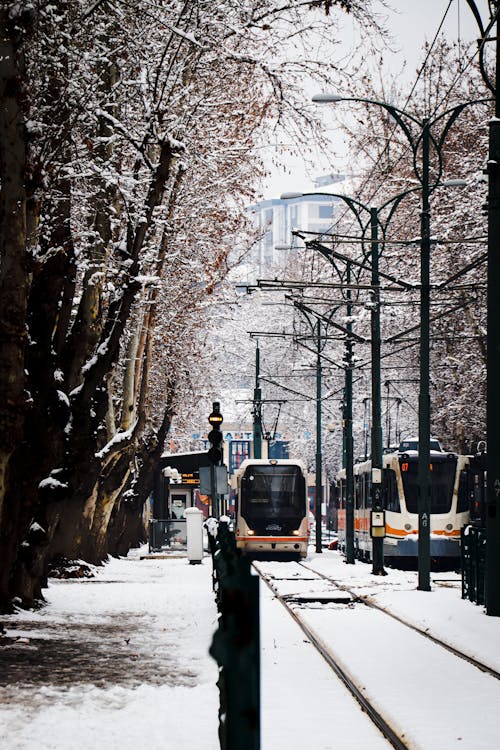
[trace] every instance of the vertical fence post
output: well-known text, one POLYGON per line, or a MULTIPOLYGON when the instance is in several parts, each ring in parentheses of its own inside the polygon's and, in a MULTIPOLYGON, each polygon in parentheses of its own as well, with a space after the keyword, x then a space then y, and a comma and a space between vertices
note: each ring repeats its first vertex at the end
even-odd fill
POLYGON ((220 520, 216 542, 212 545, 214 569, 216 580, 216 598, 219 611, 219 624, 209 651, 219 665, 220 708, 219 713, 219 736, 221 750, 260 750, 260 643, 259 620, 259 577, 251 574, 249 559, 240 555, 236 548, 234 534, 229 530, 227 521, 220 520))
POLYGON ((461 528, 461 562, 462 584, 462 599, 468 598, 470 583, 470 546, 469 542, 470 538, 470 526, 466 526, 461 528))
POLYGON ((487 536, 484 528, 469 525, 461 529, 462 598, 467 599, 479 605, 486 605, 486 577, 487 573, 486 564, 486 550, 487 536))

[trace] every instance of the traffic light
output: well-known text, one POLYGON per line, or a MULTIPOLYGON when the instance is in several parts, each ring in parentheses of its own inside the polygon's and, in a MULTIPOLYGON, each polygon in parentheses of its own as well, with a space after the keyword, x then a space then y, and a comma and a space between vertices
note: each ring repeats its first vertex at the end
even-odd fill
POLYGON ((220 402, 213 402, 212 413, 209 415, 208 420, 212 428, 208 435, 208 439, 211 445, 210 449, 208 451, 208 457, 212 463, 219 464, 222 460, 222 443, 223 437, 221 429, 221 425, 223 421, 223 417, 220 411, 220 402))

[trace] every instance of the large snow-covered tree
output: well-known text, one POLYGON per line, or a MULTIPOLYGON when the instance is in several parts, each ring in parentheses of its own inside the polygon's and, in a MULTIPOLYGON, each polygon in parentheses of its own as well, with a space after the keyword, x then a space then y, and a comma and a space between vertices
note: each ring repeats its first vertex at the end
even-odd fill
POLYGON ((142 503, 151 485, 151 474, 174 414, 196 382, 212 301, 220 305, 220 286, 229 268, 236 237, 247 230, 243 205, 255 197, 256 182, 267 168, 258 155, 268 125, 273 123, 300 142, 319 125, 301 102, 301 80, 309 75, 325 82, 336 66, 310 54, 307 38, 332 36, 334 14, 348 11, 361 18, 369 12, 369 4, 355 0, 273 3, 268 0, 224 1, 215 7, 207 0, 121 2, 117 0, 56 0, 49 4, 4 2, 0 15, 0 144, 1 325, 0 412, 0 606, 7 608, 15 595, 28 605, 41 595, 49 560, 56 555, 85 557, 93 562, 140 539, 142 503), (303 51, 296 65, 288 65, 282 49, 300 43, 303 51))

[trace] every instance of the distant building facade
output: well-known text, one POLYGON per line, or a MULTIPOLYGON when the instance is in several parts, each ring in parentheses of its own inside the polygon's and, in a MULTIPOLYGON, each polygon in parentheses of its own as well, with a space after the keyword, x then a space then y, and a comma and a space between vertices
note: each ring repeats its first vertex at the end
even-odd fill
POLYGON ((281 264, 286 259, 291 247, 300 247, 300 242, 291 234, 295 230, 317 233, 325 233, 331 228, 335 213, 340 203, 340 199, 329 196, 328 192, 342 192, 342 183, 345 179, 345 175, 325 175, 315 180, 315 187, 306 195, 284 200, 279 198, 264 200, 250 206, 248 210, 252 218, 254 227, 257 231, 260 238, 247 261, 249 272, 254 278, 248 278, 253 282, 275 264, 281 264), (326 194, 320 193, 323 187, 326 194))

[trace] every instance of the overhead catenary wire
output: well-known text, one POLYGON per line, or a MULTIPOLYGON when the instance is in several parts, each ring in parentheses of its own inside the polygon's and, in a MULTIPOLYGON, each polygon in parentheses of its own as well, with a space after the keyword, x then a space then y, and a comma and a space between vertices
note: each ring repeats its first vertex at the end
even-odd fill
MULTIPOLYGON (((486 239, 481 237, 472 237, 474 238, 451 239, 449 238, 441 240, 433 238, 432 242, 436 245, 439 244, 447 245, 460 244, 484 244, 486 239)), ((474 268, 479 266, 484 261, 480 258, 473 262, 467 267, 452 276, 441 282, 437 285, 432 285, 435 290, 440 286, 449 285, 450 283, 474 268)), ((313 255, 313 260, 312 264, 309 263, 306 271, 305 264, 305 257, 303 260, 303 271, 302 278, 305 279, 308 277, 312 279, 316 278, 316 262, 313 255)), ((432 49, 438 36, 440 29, 438 29, 433 43, 429 49, 425 60, 419 71, 419 77, 425 69, 432 49)), ((400 241, 399 244, 404 245, 416 244, 420 242, 420 238, 415 238, 417 239, 400 241)), ((345 236, 341 239, 336 240, 346 244, 354 242, 352 237, 345 236)), ((398 244, 398 240, 391 240, 386 242, 381 239, 380 245, 389 244, 394 245, 398 244)), ((419 79, 418 77, 407 99, 407 104, 410 99, 417 85, 419 79)), ((450 8, 451 4, 450 0, 440 26, 444 23, 444 19, 450 8)), ((419 289, 418 285, 415 285, 408 291, 415 292, 419 289)), ((470 287, 457 288, 457 291, 462 291, 470 287)), ((396 302, 387 304, 398 304, 396 302)), ((474 286, 478 289, 478 284, 474 286)), ((458 307, 453 309, 460 309, 458 307)), ((366 238, 364 241, 367 242, 366 238)))
MULTIPOLYGON (((405 111, 427 66, 431 54, 435 45, 451 6, 453 0, 449 0, 448 5, 439 24, 438 29, 428 50, 424 62, 418 72, 417 77, 401 110, 405 111)), ((472 64, 486 42, 485 37, 470 57, 466 65, 459 72, 455 78, 448 87, 447 91, 440 101, 435 106, 432 113, 429 114, 430 117, 434 116, 443 103, 448 99, 451 92, 456 86, 461 78, 472 64)), ((361 195, 366 186, 372 178, 373 169, 366 176, 356 192, 361 195)), ((398 126, 395 125, 387 141, 384 146, 383 153, 388 149, 396 132, 398 132, 398 126)), ((367 200, 368 205, 379 192, 383 186, 380 182, 367 200)), ((335 225, 343 221, 349 210, 347 205, 339 217, 335 225)), ((494 14, 488 27, 491 28, 500 11, 500 6, 494 14)), ((397 165, 404 157, 403 153, 398 159, 393 167, 397 165)), ((408 143, 404 153, 406 153, 409 147, 408 143)), ((379 159, 375 160, 378 164, 379 159)))
MULTIPOLYGON (((448 5, 439 24, 433 40, 427 52, 424 62, 418 71, 417 76, 402 108, 404 111, 409 103, 411 98, 426 67, 428 61, 452 4, 453 0, 449 0, 448 5)), ((398 130, 398 126, 394 125, 393 129, 384 147, 383 152, 388 150, 395 134, 398 130)), ((365 177, 363 184, 358 188, 357 193, 361 194, 364 188, 371 178, 371 173, 365 177)), ((344 210, 339 218, 337 223, 341 223, 350 210, 346 205, 344 210)), ((371 195, 367 202, 370 203, 380 190, 380 184, 375 191, 371 195)))

